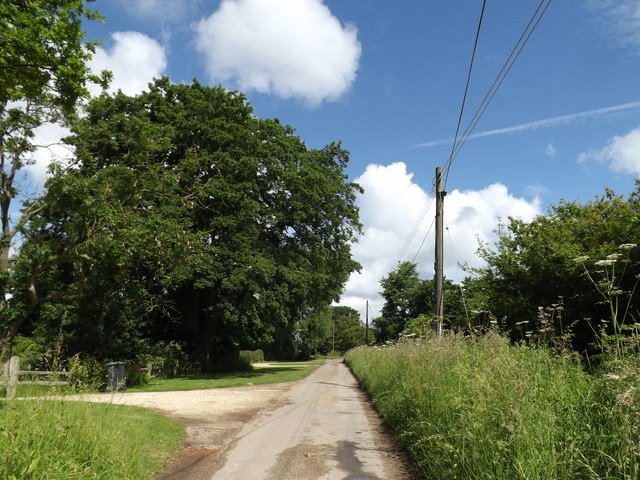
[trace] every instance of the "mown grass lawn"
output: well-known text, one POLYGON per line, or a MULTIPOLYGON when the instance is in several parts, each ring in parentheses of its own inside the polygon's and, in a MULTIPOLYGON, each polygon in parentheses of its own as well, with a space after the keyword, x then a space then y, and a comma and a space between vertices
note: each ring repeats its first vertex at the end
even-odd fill
POLYGON ((148 384, 129 388, 127 391, 134 392, 173 391, 232 387, 256 385, 294 381, 304 378, 316 369, 325 360, 319 359, 307 362, 268 362, 269 366, 253 366, 252 371, 187 375, 174 378, 151 378, 148 384))

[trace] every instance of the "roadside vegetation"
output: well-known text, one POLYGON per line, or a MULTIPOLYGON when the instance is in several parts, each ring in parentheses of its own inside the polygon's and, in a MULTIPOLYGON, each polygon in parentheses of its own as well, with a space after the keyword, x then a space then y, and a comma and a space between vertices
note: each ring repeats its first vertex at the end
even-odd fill
POLYGON ((423 478, 509 480, 517 478, 536 479, 640 479, 640 395, 636 388, 640 379, 638 357, 603 362, 596 372, 587 373, 575 355, 559 355, 545 347, 510 344, 507 338, 495 332, 480 336, 448 335, 441 339, 412 340, 384 347, 355 349, 346 354, 346 360, 366 390, 371 394, 374 404, 409 452, 423 478))
POLYGON ((500 228, 496 245, 480 245, 479 255, 487 262, 482 268, 468 269, 471 274, 459 285, 448 283, 445 298, 445 336, 433 339, 433 281, 419 279, 415 264, 404 262, 380 281, 385 304, 374 325, 380 347, 352 349, 345 358, 379 410, 411 454, 423 478, 462 479, 640 479, 640 355, 640 232, 636 226, 640 215, 640 184, 626 199, 607 191, 604 196, 583 205, 565 202, 551 208, 548 214, 527 223, 512 218, 500 228))
POLYGON ((104 480, 148 480, 152 474, 161 470, 164 462, 180 448, 185 431, 181 426, 150 410, 134 407, 53 400, 15 400, 10 402, 0 401, 0 449, 3 458, 0 464, 0 478, 7 480, 84 479, 94 478, 104 480))

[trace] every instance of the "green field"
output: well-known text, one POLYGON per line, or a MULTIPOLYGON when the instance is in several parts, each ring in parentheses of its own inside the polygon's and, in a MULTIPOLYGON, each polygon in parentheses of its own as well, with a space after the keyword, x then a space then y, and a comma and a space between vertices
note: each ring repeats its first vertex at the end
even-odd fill
POLYGON ((251 371, 237 372, 187 375, 174 378, 153 378, 145 385, 129 388, 128 391, 134 392, 157 391, 171 391, 231 387, 267 384, 294 381, 304 378, 319 366, 324 360, 320 359, 307 362, 268 362, 270 366, 260 367, 254 366, 251 371))

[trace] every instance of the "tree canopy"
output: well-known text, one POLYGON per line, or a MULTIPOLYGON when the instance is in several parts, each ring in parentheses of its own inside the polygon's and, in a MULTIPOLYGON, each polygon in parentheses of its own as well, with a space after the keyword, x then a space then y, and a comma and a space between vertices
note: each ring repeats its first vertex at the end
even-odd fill
POLYGON ((57 257, 71 249, 78 260, 51 270, 39 279, 37 291, 55 297, 57 291, 76 292, 62 300, 68 310, 66 330, 71 338, 81 338, 84 325, 94 323, 93 338, 119 338, 138 335, 185 340, 204 369, 212 367, 219 351, 240 346, 249 348, 293 341, 296 323, 309 311, 326 306, 339 297, 344 282, 359 265, 351 258, 350 247, 360 229, 354 197, 361 189, 344 174, 349 154, 336 142, 321 149, 308 149, 290 126, 255 117, 243 94, 198 84, 175 85, 165 78, 150 83, 149 90, 135 97, 104 94, 88 103, 85 115, 74 123, 69 143, 75 147, 76 161, 72 167, 57 172, 47 184, 46 206, 30 225, 30 239, 24 248, 57 257))
POLYGON ((77 101, 88 96, 87 86, 89 82, 105 83, 109 77, 105 73, 101 79, 90 72, 86 63, 94 50, 94 43, 83 41, 84 33, 81 28, 82 19, 99 20, 98 14, 86 8, 83 0, 8 0, 0 3, 0 275, 0 363, 10 354, 12 341, 25 316, 20 313, 26 305, 34 306, 31 301, 17 300, 17 309, 5 300, 13 295, 10 284, 10 251, 15 238, 22 227, 40 209, 40 203, 33 202, 18 215, 17 209, 11 207, 14 199, 24 200, 24 192, 20 188, 18 172, 31 160, 30 155, 36 148, 34 137, 37 128, 47 123, 65 124, 74 115, 77 101))
MULTIPOLYGON (((385 301, 380 316, 373 321, 375 329, 376 341, 381 342, 397 339, 408 327, 411 320, 434 314, 435 308, 435 281, 431 279, 423 280, 419 278, 416 263, 406 261, 398 264, 397 268, 379 281, 382 288, 381 294, 385 301)), ((445 278, 444 289, 445 323, 452 328, 466 325, 466 319, 463 302, 460 293, 460 287, 445 278)))
POLYGON ((600 327, 600 322, 610 320, 611 314, 608 304, 596 287, 603 282, 615 281, 615 300, 626 304, 629 320, 638 321, 639 301, 637 295, 638 249, 632 246, 640 244, 640 203, 637 190, 626 199, 608 191, 601 197, 587 203, 563 202, 551 207, 547 215, 541 216, 528 223, 511 218, 499 233, 499 239, 493 249, 485 245, 479 251, 487 266, 476 270, 477 278, 473 281, 477 293, 483 297, 484 309, 490 311, 515 338, 524 338, 539 331, 547 316, 553 316, 552 326, 556 335, 572 331, 574 347, 579 350, 588 349, 600 327), (623 251, 621 245, 628 249, 623 251))

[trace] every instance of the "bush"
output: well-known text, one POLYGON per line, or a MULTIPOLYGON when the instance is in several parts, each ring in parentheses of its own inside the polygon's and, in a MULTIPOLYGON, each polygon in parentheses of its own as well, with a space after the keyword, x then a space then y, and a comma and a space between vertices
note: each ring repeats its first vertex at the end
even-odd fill
POLYGON ((255 350, 240 350, 240 359, 250 364, 260 362, 264 362, 264 353, 262 349, 255 350))
POLYGON ((88 389, 101 390, 106 387, 106 370, 102 363, 91 357, 84 356, 79 353, 67 360, 68 370, 70 374, 69 381, 72 387, 78 389, 88 389))
POLYGON ((141 367, 140 365, 133 363, 126 365, 125 371, 126 375, 126 386, 129 387, 141 386, 146 385, 149 381, 149 373, 146 367, 141 367))
POLYGON ((146 374, 161 377, 170 377, 185 373, 194 373, 197 369, 197 365, 190 361, 189 357, 185 351, 182 343, 174 341, 166 342, 161 341, 153 345, 148 344, 147 341, 141 341, 137 348, 140 352, 136 358, 132 363, 135 371, 135 365, 144 365, 146 368, 151 367, 151 371, 146 374))

